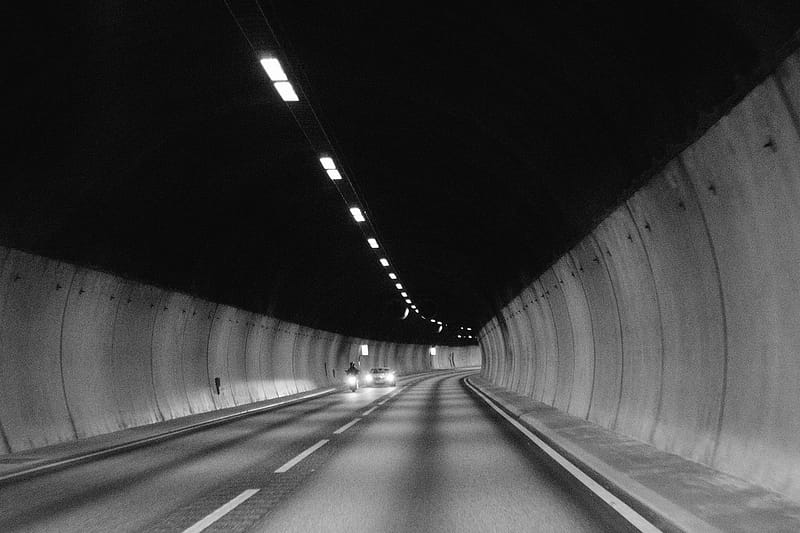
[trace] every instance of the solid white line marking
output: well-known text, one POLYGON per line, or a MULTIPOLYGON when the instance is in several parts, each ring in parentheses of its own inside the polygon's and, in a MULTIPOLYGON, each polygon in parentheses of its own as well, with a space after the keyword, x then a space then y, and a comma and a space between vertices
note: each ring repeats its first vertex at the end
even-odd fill
POLYGON ((236 497, 193 525, 186 529, 185 529, 183 533, 198 533, 204 530, 224 516, 226 514, 245 501, 259 491, 259 489, 247 489, 236 497))
POLYGON ((314 445, 304 451, 283 465, 274 472, 277 473, 285 473, 294 466, 310 455, 330 441, 327 439, 323 439, 314 445))
POLYGON ((378 408, 377 404, 376 406, 374 406, 363 413, 362 412, 362 416, 367 416, 377 409, 378 408))
POLYGON ((493 409, 507 420, 517 429, 563 468, 619 514, 641 532, 652 533, 657 533, 661 531, 638 513, 595 481, 534 434, 500 408, 490 399, 480 391, 467 380, 466 384, 477 394, 493 409))
POLYGON ((342 433, 354 425, 361 420, 361 418, 357 418, 334 431, 334 434, 340 434, 342 433))

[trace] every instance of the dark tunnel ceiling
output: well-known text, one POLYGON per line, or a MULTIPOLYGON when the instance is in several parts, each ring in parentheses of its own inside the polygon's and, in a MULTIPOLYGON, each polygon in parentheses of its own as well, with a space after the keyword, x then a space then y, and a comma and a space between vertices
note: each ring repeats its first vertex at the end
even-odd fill
MULTIPOLYGON (((292 65, 357 186, 405 285, 425 312, 452 325, 479 326, 645 178, 648 171, 702 131, 785 53, 800 22, 800 2, 710 1, 696 3, 530 2, 513 10, 501 4, 459 3, 457 8, 438 3, 322 2, 313 5, 293 0, 261 3, 278 37, 298 63, 292 65)), ((452 331, 437 336, 433 325, 414 318, 399 320, 404 307, 284 104, 274 91, 223 1, 179 2, 84 2, 44 7, 6 19, 7 54, 4 109, 8 153, 0 191, 0 243, 325 329, 387 340, 454 342, 452 331)))

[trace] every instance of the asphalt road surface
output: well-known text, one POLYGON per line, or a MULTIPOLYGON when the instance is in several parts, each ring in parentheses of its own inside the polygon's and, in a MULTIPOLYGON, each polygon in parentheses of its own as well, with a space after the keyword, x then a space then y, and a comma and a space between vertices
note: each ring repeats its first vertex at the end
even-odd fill
POLYGON ((608 513, 543 463, 529 445, 465 389, 460 380, 467 373, 441 373, 394 388, 370 389, 339 393, 243 419, 114 456, 0 487, 0 531, 103 531, 349 531, 562 531, 566 532, 618 530, 619 524, 603 521, 608 513))

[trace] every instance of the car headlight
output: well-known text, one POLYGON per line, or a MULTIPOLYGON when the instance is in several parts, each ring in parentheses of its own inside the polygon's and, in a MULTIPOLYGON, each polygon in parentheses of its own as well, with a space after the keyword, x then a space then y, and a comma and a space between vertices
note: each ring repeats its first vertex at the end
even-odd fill
POLYGON ((352 376, 348 376, 347 381, 347 383, 351 385, 356 383, 356 377, 351 375, 352 376))

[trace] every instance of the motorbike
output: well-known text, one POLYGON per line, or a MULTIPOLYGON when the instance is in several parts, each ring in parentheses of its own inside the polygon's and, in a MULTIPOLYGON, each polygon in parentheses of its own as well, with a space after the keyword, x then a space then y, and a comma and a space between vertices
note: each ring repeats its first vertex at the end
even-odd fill
POLYGON ((353 374, 349 374, 351 375, 347 375, 346 380, 347 385, 349 386, 352 392, 354 392, 358 389, 359 385, 358 379, 357 375, 353 374))

